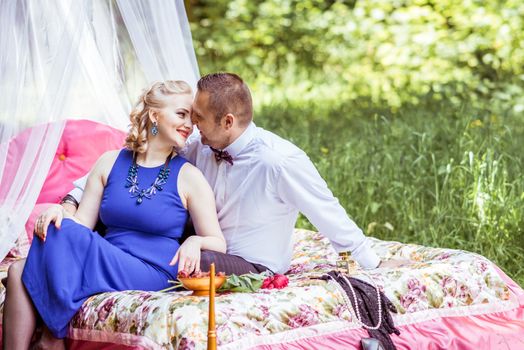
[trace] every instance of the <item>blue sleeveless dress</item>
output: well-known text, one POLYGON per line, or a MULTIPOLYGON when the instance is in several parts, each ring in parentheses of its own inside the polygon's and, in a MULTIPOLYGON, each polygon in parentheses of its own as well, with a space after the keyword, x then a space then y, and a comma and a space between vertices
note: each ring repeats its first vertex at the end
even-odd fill
MULTIPOLYGON (((105 237, 70 219, 64 219, 58 231, 52 223, 49 227, 45 243, 35 236, 31 246, 22 277, 23 282, 35 306, 43 320, 55 337, 62 338, 67 335, 69 322, 88 297, 98 293, 125 290, 138 290, 157 291, 168 287, 168 279, 175 279, 177 274, 177 266, 168 266, 179 247, 179 241, 188 217, 187 211, 183 206, 178 191, 177 182, 179 171, 187 161, 178 155, 169 162, 170 174, 162 191, 158 191, 151 199, 145 198, 139 206, 125 187, 128 170, 132 162, 132 151, 122 150, 119 154, 108 177, 100 208, 100 219, 108 227, 105 237)), ((138 167, 139 189, 145 189, 153 183, 163 165, 155 168, 138 167)))

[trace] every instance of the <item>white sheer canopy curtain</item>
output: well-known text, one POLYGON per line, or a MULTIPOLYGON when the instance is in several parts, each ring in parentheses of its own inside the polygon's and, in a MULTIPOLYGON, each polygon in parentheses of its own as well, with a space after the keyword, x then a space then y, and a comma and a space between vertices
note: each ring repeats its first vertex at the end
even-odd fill
POLYGON ((183 0, 0 0, 0 260, 4 258, 21 233, 36 201, 52 162, 67 119, 79 118, 95 120, 123 130, 127 130, 130 107, 142 89, 155 80, 180 79, 195 87, 199 74, 183 0), (23 143, 13 141, 23 130, 27 133, 23 143))

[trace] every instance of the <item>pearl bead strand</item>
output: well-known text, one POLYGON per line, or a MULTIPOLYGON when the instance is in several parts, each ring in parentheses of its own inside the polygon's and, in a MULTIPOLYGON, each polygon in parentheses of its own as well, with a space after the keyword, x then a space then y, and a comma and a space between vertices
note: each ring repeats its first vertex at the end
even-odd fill
POLYGON ((356 322, 363 327, 367 329, 375 330, 381 327, 382 321, 382 302, 379 288, 377 283, 376 285, 370 275, 363 271, 361 272, 370 279, 374 285, 377 293, 378 311, 378 321, 376 326, 367 325, 362 321, 362 317, 359 310, 358 305, 358 301, 356 293, 353 287, 345 275, 341 274, 342 278, 346 283, 349 287, 353 298, 355 307, 353 307, 344 289, 340 285, 332 276, 328 275, 334 282, 335 284, 341 292, 344 300, 348 308, 353 315, 356 316, 356 322))

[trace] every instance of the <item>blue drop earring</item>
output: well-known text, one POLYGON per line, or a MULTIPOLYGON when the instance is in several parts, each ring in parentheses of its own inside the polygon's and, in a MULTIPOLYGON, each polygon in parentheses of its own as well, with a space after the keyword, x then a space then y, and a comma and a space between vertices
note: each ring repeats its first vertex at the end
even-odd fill
POLYGON ((157 122, 153 122, 153 126, 151 130, 152 135, 155 136, 159 133, 158 132, 157 122))

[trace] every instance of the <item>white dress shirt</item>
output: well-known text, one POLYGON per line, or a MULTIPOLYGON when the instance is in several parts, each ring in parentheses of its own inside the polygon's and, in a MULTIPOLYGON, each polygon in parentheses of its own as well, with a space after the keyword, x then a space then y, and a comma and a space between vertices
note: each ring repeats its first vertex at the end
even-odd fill
POLYGON ((303 213, 320 232, 329 238, 336 251, 350 251, 357 262, 365 268, 375 268, 380 261, 362 232, 350 218, 334 196, 306 154, 292 143, 251 123, 242 135, 225 149, 233 158, 233 166, 225 161, 217 162, 211 149, 201 143, 199 137, 190 143, 180 154, 201 170, 215 192, 219 223, 226 240, 228 254, 238 255, 251 262, 263 265, 275 272, 283 274, 289 267, 292 255, 292 235, 299 212, 303 213))
MULTIPOLYGON (((289 268, 292 256, 292 235, 299 211, 303 213, 320 232, 329 238, 336 251, 351 251, 353 257, 363 268, 375 268, 381 261, 370 247, 367 238, 351 219, 329 189, 307 155, 292 143, 251 123, 241 136, 225 149, 233 157, 233 166, 225 161, 217 162, 211 149, 200 142, 200 137, 192 138, 180 154, 201 170, 213 189, 216 201, 219 222, 227 243, 227 253, 239 256, 250 262, 260 264, 277 273, 284 273, 289 268)), ((81 178, 74 183, 76 188, 83 188, 81 178)), ((78 192, 70 193, 78 200, 78 192)))

